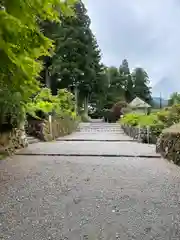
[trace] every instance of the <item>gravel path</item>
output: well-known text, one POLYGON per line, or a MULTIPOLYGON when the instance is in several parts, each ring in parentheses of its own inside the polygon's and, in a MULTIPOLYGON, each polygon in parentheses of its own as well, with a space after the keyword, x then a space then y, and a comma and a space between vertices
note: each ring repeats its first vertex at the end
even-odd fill
MULTIPOLYGON (((130 240, 134 239, 141 240, 148 240, 152 239, 159 240, 180 240, 180 170, 177 166, 173 165, 158 157, 154 158, 122 157, 101 157, 81 156, 77 157, 67 156, 21 156, 16 156, 0 163, 0 239, 21 240, 44 240, 48 239, 61 240, 87 240, 95 240, 99 239, 110 240, 130 240)), ((87 134, 88 140, 94 137, 94 132, 96 132, 99 124, 104 131, 104 138, 107 134, 112 141, 114 135, 119 134, 119 139, 115 136, 115 146, 112 150, 119 151, 115 149, 120 144, 121 151, 132 153, 132 143, 139 153, 149 154, 149 149, 153 150, 153 146, 146 145, 123 141, 123 134, 119 128, 116 133, 111 132, 117 125, 111 125, 100 123, 91 123, 87 131, 87 124, 81 126, 81 132, 76 134, 75 138, 82 134, 87 134)), ((88 147, 88 153, 95 150, 95 146, 102 151, 111 152, 112 142, 99 142, 84 141, 76 143, 76 150, 81 154, 88 147)), ((57 153, 64 143, 64 147, 70 143, 70 147, 66 147, 66 150, 73 146, 71 142, 62 141, 53 143, 33 144, 30 149, 39 147, 39 153, 45 151, 51 151, 52 144, 56 144, 53 150, 57 153)))

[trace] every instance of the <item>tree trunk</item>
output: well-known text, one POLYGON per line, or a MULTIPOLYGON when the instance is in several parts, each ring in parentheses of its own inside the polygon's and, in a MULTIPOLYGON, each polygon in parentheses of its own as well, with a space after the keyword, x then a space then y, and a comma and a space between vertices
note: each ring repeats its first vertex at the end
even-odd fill
POLYGON ((85 97, 84 102, 84 114, 88 116, 88 97, 85 97))
POLYGON ((51 86, 49 72, 47 68, 45 70, 45 81, 47 88, 50 88, 51 90, 51 86))
POLYGON ((74 91, 75 97, 75 112, 77 116, 78 114, 78 90, 76 86, 74 91))

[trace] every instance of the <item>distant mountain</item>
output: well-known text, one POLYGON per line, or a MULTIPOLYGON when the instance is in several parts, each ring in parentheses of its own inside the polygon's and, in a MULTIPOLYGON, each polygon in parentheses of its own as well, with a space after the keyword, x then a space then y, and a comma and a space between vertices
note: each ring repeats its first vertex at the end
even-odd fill
POLYGON ((177 86, 177 81, 176 83, 174 79, 174 81, 168 78, 163 78, 153 87, 152 88, 152 96, 157 98, 161 96, 164 99, 169 99, 170 95, 174 92, 180 92, 180 86, 177 86))

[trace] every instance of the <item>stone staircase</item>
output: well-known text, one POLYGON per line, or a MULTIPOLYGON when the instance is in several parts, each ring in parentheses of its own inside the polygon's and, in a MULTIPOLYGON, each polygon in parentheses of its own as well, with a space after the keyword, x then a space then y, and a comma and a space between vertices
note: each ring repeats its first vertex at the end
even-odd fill
POLYGON ((32 144, 35 143, 40 142, 40 140, 32 136, 27 135, 28 144, 32 144))

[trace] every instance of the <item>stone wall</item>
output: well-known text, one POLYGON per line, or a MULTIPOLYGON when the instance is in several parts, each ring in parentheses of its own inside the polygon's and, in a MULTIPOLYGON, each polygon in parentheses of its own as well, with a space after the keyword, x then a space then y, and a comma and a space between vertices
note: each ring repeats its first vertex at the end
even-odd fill
POLYGON ((15 150, 23 148, 28 146, 28 142, 26 137, 25 130, 23 129, 17 129, 15 128, 8 132, 0 133, 0 153, 5 154, 11 155, 12 154, 16 151, 15 150))
POLYGON ((62 119, 52 118, 51 124, 48 120, 29 120, 26 129, 27 134, 28 134, 37 138, 43 141, 49 141, 57 139, 58 137, 66 135, 72 133, 77 127, 78 123, 74 121, 74 120, 70 118, 66 118, 62 119))
POLYGON ((161 154, 162 157, 167 159, 168 160, 173 162, 178 165, 180 165, 180 131, 179 129, 180 125, 178 125, 176 124, 171 127, 167 129, 164 130, 158 139, 157 143, 156 144, 156 152, 161 154), (177 125, 177 129, 176 127, 177 125))
POLYGON ((121 125, 121 127, 126 134, 139 142, 143 143, 147 143, 156 144, 157 138, 158 137, 154 136, 150 129, 147 127, 143 127, 137 126, 139 127, 135 127, 128 125, 121 125))

